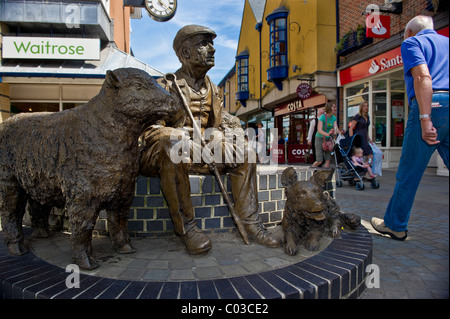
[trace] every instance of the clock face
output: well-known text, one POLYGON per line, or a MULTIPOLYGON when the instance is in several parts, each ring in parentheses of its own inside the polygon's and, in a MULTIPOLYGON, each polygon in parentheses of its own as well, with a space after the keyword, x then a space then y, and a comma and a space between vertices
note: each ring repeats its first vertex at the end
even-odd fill
POLYGON ((170 20, 174 15, 176 11, 177 7, 177 0, 145 0, 146 8, 151 18, 157 21, 161 22, 170 20))

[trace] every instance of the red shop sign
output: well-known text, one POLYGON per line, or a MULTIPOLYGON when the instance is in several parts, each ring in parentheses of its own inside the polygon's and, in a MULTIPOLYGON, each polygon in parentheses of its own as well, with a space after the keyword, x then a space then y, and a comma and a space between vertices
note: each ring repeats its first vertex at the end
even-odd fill
POLYGON ((394 136, 397 137, 403 137, 404 133, 404 126, 403 122, 396 122, 394 125, 394 136))
POLYGON ((369 14, 366 18, 366 37, 375 38, 389 38, 390 36, 390 16, 381 15, 375 14, 369 14))
POLYGON ((403 66, 403 62, 401 54, 401 47, 396 48, 391 50, 360 63, 345 69, 339 70, 338 79, 338 86, 342 86, 349 83, 366 78, 367 77, 398 67, 403 66))
MULTIPOLYGON (((338 71, 338 86, 342 86, 349 83, 359 80, 363 79, 372 75, 376 74, 398 67, 403 66, 403 63, 401 55, 401 47, 396 48, 391 50, 355 65, 345 69, 338 71)), ((449 26, 436 31, 437 33, 449 37, 449 26)))
POLYGON ((272 161, 272 162, 280 164, 284 164, 285 162, 285 156, 284 152, 285 148, 284 144, 279 144, 281 145, 276 145, 275 147, 271 149, 272 161))
POLYGON ((287 149, 288 161, 290 163, 304 163, 306 162, 305 155, 308 154, 312 154, 312 151, 307 144, 289 144, 287 149))
POLYGON ((299 84, 296 90, 296 92, 299 98, 303 100, 304 99, 306 99, 310 97, 312 93, 312 89, 310 85, 306 83, 302 83, 300 84, 299 84))

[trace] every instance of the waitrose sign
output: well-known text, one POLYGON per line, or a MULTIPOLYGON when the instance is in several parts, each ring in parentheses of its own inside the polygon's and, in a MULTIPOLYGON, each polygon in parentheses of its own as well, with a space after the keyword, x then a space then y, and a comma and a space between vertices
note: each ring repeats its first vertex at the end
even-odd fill
POLYGON ((100 39, 69 38, 58 38, 48 37, 44 38, 38 37, 3 37, 2 58, 29 59, 60 59, 83 60, 100 60, 100 39))

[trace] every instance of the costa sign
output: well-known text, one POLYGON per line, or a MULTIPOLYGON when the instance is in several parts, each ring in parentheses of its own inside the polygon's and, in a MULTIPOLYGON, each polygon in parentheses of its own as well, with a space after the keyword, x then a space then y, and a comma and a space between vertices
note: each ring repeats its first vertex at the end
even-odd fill
POLYGON ((312 89, 310 85, 306 83, 302 83, 297 87, 296 92, 297 94, 300 99, 306 99, 310 97, 312 93, 312 89))
POLYGON ((292 102, 288 103, 287 108, 290 112, 298 111, 298 110, 302 109, 303 106, 301 100, 299 100, 292 102))
POLYGON ((290 144, 289 143, 287 152, 288 158, 288 162, 291 163, 302 163, 306 162, 306 155, 308 154, 312 154, 312 150, 311 149, 310 150, 308 145, 304 144, 290 144))
POLYGON ((401 55, 401 49, 402 48, 398 47, 392 50, 391 50, 355 65, 345 69, 338 71, 338 86, 342 86, 349 83, 359 80, 363 79, 372 75, 379 73, 398 67, 403 66, 403 61, 401 55))

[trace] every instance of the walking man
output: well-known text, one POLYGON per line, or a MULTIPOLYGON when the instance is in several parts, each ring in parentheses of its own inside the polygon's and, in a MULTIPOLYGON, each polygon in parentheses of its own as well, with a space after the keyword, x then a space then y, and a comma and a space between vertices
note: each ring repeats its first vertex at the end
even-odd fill
POLYGON ((396 176, 396 185, 383 220, 375 217, 371 219, 371 223, 375 230, 397 240, 405 240, 407 236, 407 225, 417 189, 421 179, 433 152, 437 149, 448 169, 449 165, 449 43, 449 38, 438 34, 434 30, 432 18, 427 16, 417 16, 408 22, 405 29, 404 40, 401 46, 401 51, 404 67, 404 75, 410 110, 407 123, 400 162, 396 176))

